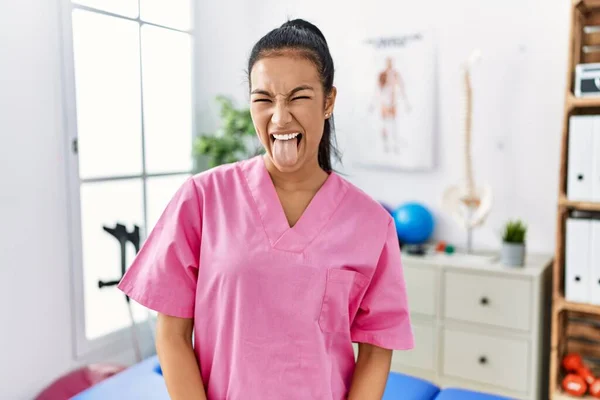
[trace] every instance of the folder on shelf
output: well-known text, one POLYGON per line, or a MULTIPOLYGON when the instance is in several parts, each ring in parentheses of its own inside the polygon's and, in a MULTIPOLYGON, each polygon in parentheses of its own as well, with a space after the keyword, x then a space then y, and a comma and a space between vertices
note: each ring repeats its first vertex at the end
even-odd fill
MULTIPOLYGON (((598 116, 592 115, 577 115, 569 118, 568 156, 567 175, 567 196, 569 200, 589 202, 594 201, 594 186, 593 184, 595 143, 594 142, 595 131, 600 127, 600 122, 598 122, 598 116)), ((600 143, 600 137, 595 141, 600 143)), ((600 153, 597 158, 600 160, 600 153)), ((600 185, 598 191, 600 195, 600 185)))
POLYGON ((591 245, 592 221, 588 219, 584 219, 568 218, 566 222, 565 255, 565 297, 567 301, 574 302, 586 303, 590 301, 590 277, 591 245))
POLYGON ((592 136, 592 150, 587 152, 593 154, 591 155, 592 169, 591 181, 592 191, 592 202, 600 202, 600 115, 596 115, 593 119, 592 136))
POLYGON ((591 254, 590 263, 589 289, 590 295, 590 303, 597 305, 600 305, 600 220, 592 220, 591 223, 592 229, 590 241, 591 254))

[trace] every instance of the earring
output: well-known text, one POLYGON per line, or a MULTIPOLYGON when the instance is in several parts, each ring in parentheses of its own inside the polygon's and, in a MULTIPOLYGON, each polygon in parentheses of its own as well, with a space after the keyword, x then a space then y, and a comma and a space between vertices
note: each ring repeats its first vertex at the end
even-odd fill
POLYGON ((327 118, 329 118, 330 114, 331 113, 326 113, 325 116, 327 118))

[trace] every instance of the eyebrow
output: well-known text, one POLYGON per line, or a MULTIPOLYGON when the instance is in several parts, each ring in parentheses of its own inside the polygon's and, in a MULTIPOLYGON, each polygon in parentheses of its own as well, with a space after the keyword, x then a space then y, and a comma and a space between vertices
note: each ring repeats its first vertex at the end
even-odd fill
MULTIPOLYGON (((289 92, 288 96, 290 96, 300 91, 306 90, 310 90, 314 91, 313 87, 309 85, 302 85, 293 89, 289 92)), ((251 92, 251 94, 260 94, 268 96, 272 96, 273 95, 269 92, 265 90, 261 89, 256 89, 251 92)))

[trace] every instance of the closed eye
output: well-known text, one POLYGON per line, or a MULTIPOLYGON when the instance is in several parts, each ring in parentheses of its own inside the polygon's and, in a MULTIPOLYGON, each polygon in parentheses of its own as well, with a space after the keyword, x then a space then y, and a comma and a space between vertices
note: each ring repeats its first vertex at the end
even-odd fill
POLYGON ((263 98, 261 99, 256 99, 252 101, 254 102, 270 102, 271 100, 263 98))
POLYGON ((298 96, 296 97, 295 97, 291 100, 306 99, 311 99, 311 97, 307 96, 298 96))

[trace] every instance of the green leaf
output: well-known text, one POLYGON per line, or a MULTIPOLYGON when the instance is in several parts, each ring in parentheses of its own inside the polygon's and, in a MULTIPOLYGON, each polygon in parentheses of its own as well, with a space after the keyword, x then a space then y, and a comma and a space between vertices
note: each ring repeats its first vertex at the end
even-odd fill
POLYGON ((504 242, 513 243, 524 243, 525 241, 527 230, 527 226, 520 220, 509 220, 505 225, 502 238, 504 242))
POLYGON ((221 120, 219 128, 214 133, 204 133, 196 137, 193 146, 193 154, 207 156, 209 166, 213 167, 227 163, 235 162, 255 155, 259 153, 262 148, 261 145, 258 153, 256 148, 249 149, 246 145, 247 137, 256 135, 251 115, 249 108, 236 108, 231 99, 222 95, 218 95, 215 99, 220 108, 220 114, 221 120))

